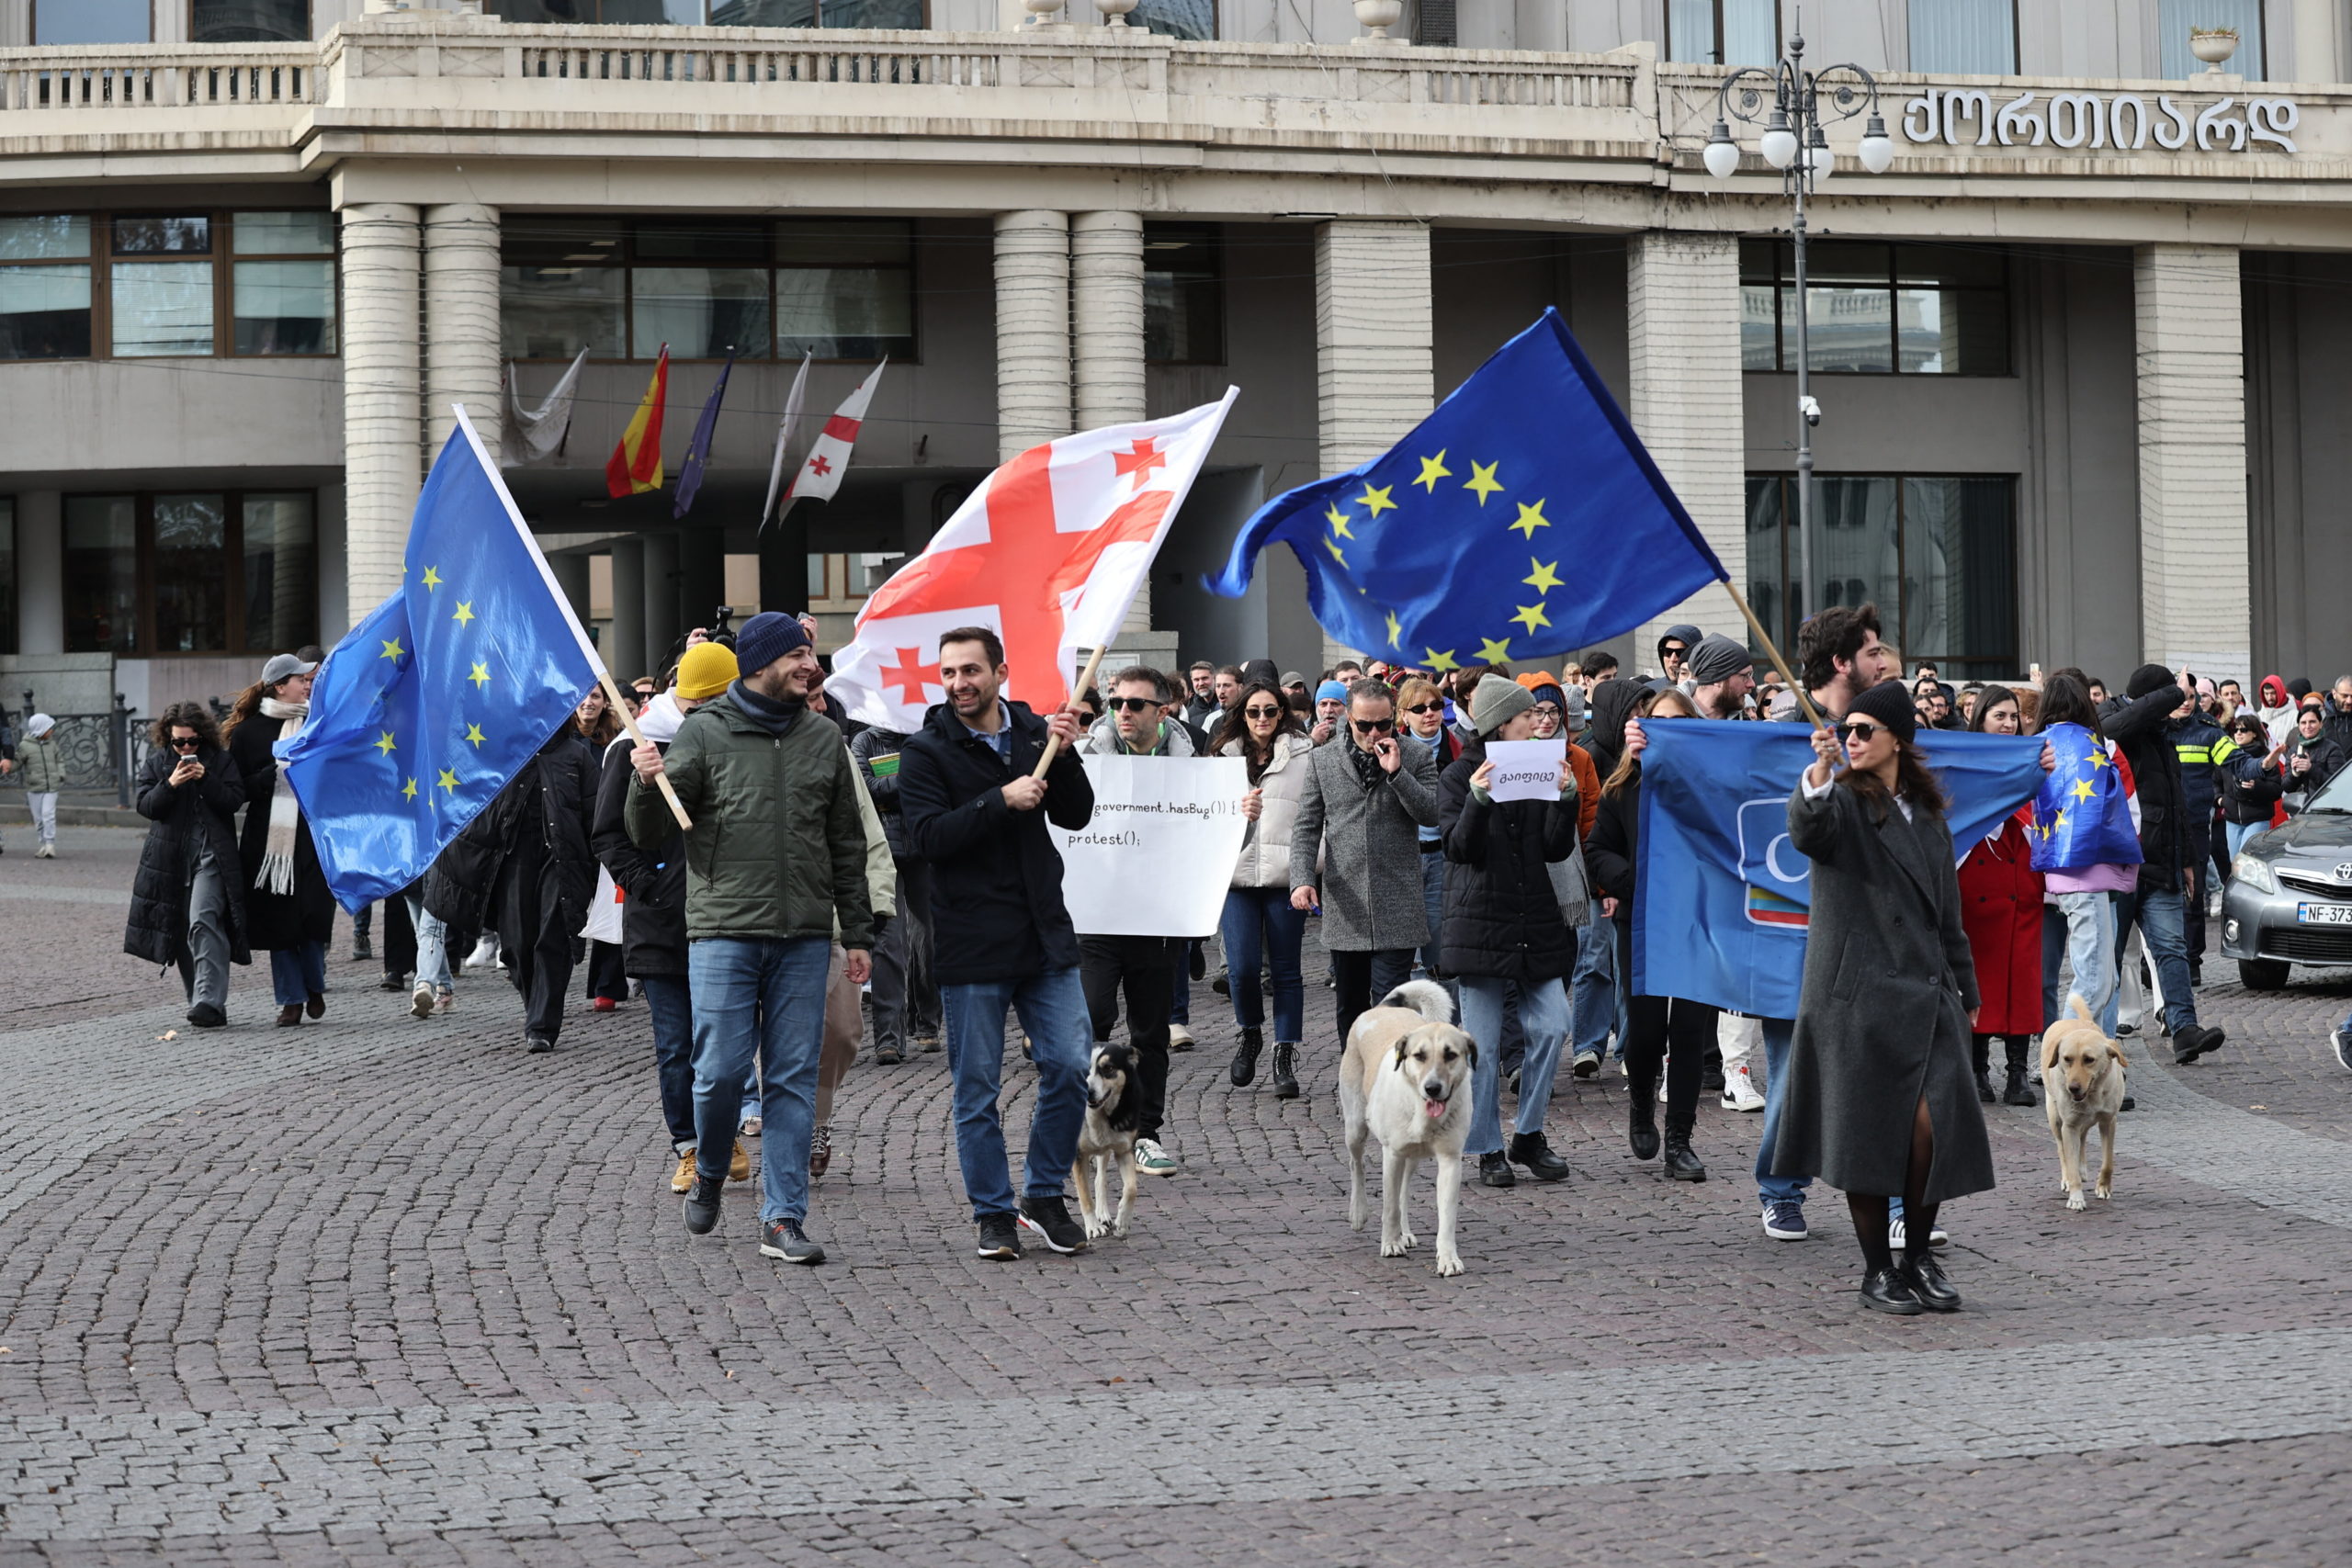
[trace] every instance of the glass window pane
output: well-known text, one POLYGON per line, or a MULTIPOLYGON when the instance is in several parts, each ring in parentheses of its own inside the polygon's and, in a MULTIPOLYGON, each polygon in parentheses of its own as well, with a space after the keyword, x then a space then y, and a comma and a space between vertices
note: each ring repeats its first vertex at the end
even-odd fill
POLYGON ((153 595, 157 652, 221 651, 227 647, 227 567, 224 498, 215 493, 155 496, 153 503, 153 595))
POLYGON ((0 218, 0 260, 35 260, 57 258, 86 258, 90 254, 90 219, 83 214, 0 218))
POLYGON ((1670 61, 1701 63, 1717 63, 1713 0, 1666 0, 1667 57, 1670 61))
POLYGON ((816 26, 815 0, 713 0, 710 9, 711 25, 775 28, 804 28, 816 26))
POLYGON ((797 268, 776 272, 776 305, 779 355, 794 359, 811 352, 819 358, 875 359, 886 355, 906 357, 913 351, 911 273, 898 269, 797 268))
MULTIPOLYGON (((1819 604, 1853 606, 1874 602, 1887 619, 1899 602, 1900 576, 1896 521, 1897 480, 1885 477, 1817 477, 1818 507, 1814 536, 1814 575, 1819 585, 1819 604)), ((1788 549, 1792 568, 1802 559, 1798 541, 1791 539, 1788 549)))
POLYGON ((1747 534, 1746 553, 1749 581, 1747 592, 1759 622, 1768 627, 1778 626, 1785 647, 1794 648, 1794 618, 1786 615, 1783 514, 1788 497, 1787 484, 1780 475, 1750 475, 1747 481, 1747 534))
MULTIPOLYGON (((924 9, 922 0, 825 0, 820 8, 820 24, 826 28, 917 30, 924 28, 924 9)), ((1210 0, 1199 0, 1199 4, 1206 7, 1210 0)))
POLYGON ((86 265, 33 266, 0 266, 0 359, 86 358, 91 355, 91 268, 86 265))
POLYGON ((1722 0, 1723 33, 1722 64, 1771 66, 1779 59, 1780 46, 1776 0, 1722 0))
POLYGON ((1885 373, 1894 369, 1892 292, 1886 288, 1808 288, 1809 308, 1807 323, 1809 367, 1815 372, 1885 373))
POLYGON ((246 650, 260 652, 291 650, 316 638, 316 575, 312 498, 307 491, 280 494, 248 494, 242 499, 243 567, 246 650))
POLYGON ((233 299, 235 353, 242 355, 318 355, 336 352, 334 266, 332 260, 241 262, 234 265, 233 299))
POLYGON ((1738 247, 1741 281, 1770 284, 1775 281, 1776 244, 1770 240, 1742 240, 1738 247))
POLYGON ((118 356, 209 355, 214 352, 212 263, 207 262, 116 262, 110 269, 112 353, 118 356))
POLYGON ((300 211, 293 212, 238 212, 232 217, 232 252, 241 255, 333 255, 334 249, 334 216, 326 211, 300 211))
POLYGON ((137 637, 136 505, 130 496, 68 496, 63 501, 63 567, 66 650, 70 652, 141 652, 137 637))
POLYGON ((1894 247, 1896 282, 2006 288, 2007 278, 2007 254, 1998 249, 1961 245, 1903 244, 1894 247))
POLYGON ((674 357, 718 359, 733 353, 748 357, 766 357, 771 352, 768 288, 769 274, 765 269, 639 266, 630 272, 633 315, 632 358, 651 359, 666 343, 674 357))
POLYGON ((703 18, 703 0, 488 0, 484 10, 514 23, 600 23, 617 25, 700 24, 703 18))
POLYGON ((0 654, 12 655, 18 651, 16 619, 17 575, 16 555, 13 497, 0 496, 0 654))
POLYGON ((911 260, 911 224, 904 220, 788 220, 777 226, 777 260, 783 264, 823 266, 908 265, 911 260))
POLYGON ((210 219, 201 216, 121 217, 114 220, 112 247, 117 255, 206 255, 211 252, 210 219))
POLYGON ((735 223, 704 221, 693 223, 639 223, 635 230, 635 257, 639 261, 735 262, 760 265, 769 260, 769 231, 764 222, 735 223))
POLYGON ((1210 225, 1147 225, 1143 235, 1146 357, 1148 362, 1180 364, 1216 364, 1224 362, 1221 231, 1210 225))
POLYGON ((37 45, 99 43, 143 43, 152 41, 151 0, 37 0, 33 9, 32 41, 37 45))
POLYGON ((1216 37, 1216 9, 1214 0, 1141 0, 1128 15, 1128 25, 1174 38, 1194 40, 1213 40, 1216 37))
POLYGON ((502 226, 502 260, 510 265, 569 265, 618 263, 622 258, 623 228, 620 220, 565 216, 558 217, 506 217, 502 226))
POLYGON ((1770 286, 1743 285, 1741 290, 1741 330, 1742 368, 1746 370, 1772 371, 1779 367, 1774 350, 1775 333, 1774 291, 1770 286))
POLYGON ((599 358, 625 358, 623 271, 617 268, 511 265, 502 268, 502 333, 503 351, 508 357, 525 359, 570 359, 586 346, 599 358))
POLYGON ((1946 321, 1942 307, 1944 296, 1936 290, 1901 289, 1895 295, 1898 365, 1903 372, 1929 374, 1949 373, 1957 368, 1946 356, 1946 321))
POLYGON ((2267 76, 2262 23, 2262 0, 2158 0, 2158 27, 2162 76, 2177 80, 2207 72, 2208 66, 2189 51, 2190 28, 2233 28, 2238 31, 2239 42, 2232 56, 2220 66, 2221 71, 2259 80, 2267 76))
POLYGON ((193 0, 190 38, 197 43, 244 42, 307 42, 311 37, 309 0, 193 0))
POLYGON ((1815 240, 1807 246, 1807 281, 1809 288, 1827 284, 1857 284, 1886 286, 1892 277, 1892 260, 1889 246, 1881 243, 1815 240))
POLYGON ((1979 478, 1920 478, 1903 481, 1904 587, 1903 650, 1908 660, 1934 659, 1944 674, 1996 674, 2014 670, 2015 578, 2012 479, 2006 476, 1979 478))
POLYGON ((2007 75, 2017 73, 2017 54, 2014 29, 2014 0, 1909 0, 1910 69, 1917 73, 1944 74, 2007 75))
POLYGON ((2008 371, 2007 297, 1990 291, 1903 289, 1896 296, 1901 370, 1913 373, 1977 375, 2004 375, 2008 371))

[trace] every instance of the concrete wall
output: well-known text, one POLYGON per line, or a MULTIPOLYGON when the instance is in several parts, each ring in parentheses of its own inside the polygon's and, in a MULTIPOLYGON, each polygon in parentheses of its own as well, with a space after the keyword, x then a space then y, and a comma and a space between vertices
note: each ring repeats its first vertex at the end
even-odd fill
POLYGON ((2255 676, 2275 672, 2290 679, 2302 674, 2322 687, 2352 667, 2352 621, 2346 616, 2344 584, 2352 579, 2352 527, 2346 527, 2346 497, 2352 497, 2352 451, 2341 429, 2342 367, 2352 353, 2352 257, 2248 252, 2243 258, 2246 348, 2250 539, 2255 676))

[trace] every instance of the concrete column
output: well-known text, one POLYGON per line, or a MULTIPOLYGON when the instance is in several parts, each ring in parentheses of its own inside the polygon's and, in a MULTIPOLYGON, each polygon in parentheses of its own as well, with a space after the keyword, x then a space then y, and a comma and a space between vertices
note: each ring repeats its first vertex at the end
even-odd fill
POLYGON ((354 204, 342 209, 345 313, 345 413, 347 500, 347 603, 371 609, 400 587, 407 530, 420 485, 419 210, 406 204, 354 204))
POLYGON ((500 457, 503 432, 500 299, 500 227, 497 210, 475 203, 435 205, 424 209, 424 288, 425 325, 423 470, 428 470, 455 426, 450 405, 461 402, 494 461, 500 457))
POLYGON ((641 583, 642 629, 648 667, 659 676, 661 668, 671 657, 670 649, 684 631, 679 618, 678 538, 673 533, 650 533, 642 537, 643 564, 641 583))
MULTIPOLYGON (((1316 232, 1316 305, 1319 463, 1326 477, 1385 453, 1433 407, 1432 307, 1429 234, 1425 225, 1408 220, 1337 220, 1319 225, 1316 232)), ((1359 652, 1325 637, 1324 663, 1359 652)))
MULTIPOLYGON (((1730 234, 1653 231, 1634 236, 1628 245, 1629 417, 1657 463, 1736 581, 1745 582, 1745 468, 1737 240, 1730 234)), ((1721 586, 1712 585, 1638 631, 1632 657, 1646 673, 1664 626, 1685 622, 1746 642, 1746 624, 1721 586)))
POLYGON ((616 539, 611 544, 612 618, 608 633, 611 646, 605 652, 606 662, 618 681, 626 682, 652 670, 645 646, 645 609, 642 581, 646 554, 640 538, 616 539))
POLYGON ((587 554, 574 551, 549 555, 547 559, 558 584, 561 588, 576 616, 585 627, 593 621, 590 558, 587 554))
POLYGON ((2334 84, 2340 81, 2339 0, 2292 0, 2292 29, 2293 66, 2290 80, 2301 83, 2334 84))
MULTIPOLYGON (((1142 223, 1141 214, 1123 210, 1075 214, 1070 221, 1075 428, 1082 430, 1146 419, 1142 223)), ((1152 626, 1150 584, 1148 578, 1132 604, 1123 629, 1127 636, 1148 631, 1152 626)))
POLYGON ((1000 440, 1000 461, 1071 432, 1070 254, 1069 216, 1056 211, 1026 210, 999 214, 995 220, 995 265, 1000 440))
POLYGON ((15 509, 19 655, 53 655, 64 652, 62 514, 62 492, 52 490, 17 491, 15 509))
POLYGON ((680 589, 682 625, 685 627, 710 626, 718 605, 726 600, 725 544, 723 533, 715 527, 687 528, 679 535, 680 589))
POLYGON ((2143 653, 2146 659, 2179 670, 2233 671, 2250 668, 2250 571, 2239 253, 2233 247, 2157 243, 2134 249, 2134 272, 2143 653))

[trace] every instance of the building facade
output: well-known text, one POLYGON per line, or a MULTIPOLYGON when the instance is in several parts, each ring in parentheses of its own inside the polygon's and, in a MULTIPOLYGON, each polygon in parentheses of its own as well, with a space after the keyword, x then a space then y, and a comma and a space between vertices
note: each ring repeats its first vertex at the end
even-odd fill
MULTIPOLYGON (((269 650, 333 638, 393 587, 420 478, 464 403, 618 676, 649 669, 718 606, 814 608, 838 641, 860 599, 1003 457, 1071 429, 1171 412, 1241 388, 1235 412, 1130 626, 1133 650, 1163 660, 1270 654, 1288 669, 1327 661, 1294 561, 1275 551, 1249 599, 1215 601, 1196 586, 1260 500, 1382 450, 1544 307, 1557 305, 1759 614, 1782 633, 1800 611, 1791 207, 1754 145, 1726 180, 1701 162, 1731 72, 1770 59, 1796 19, 1792 0, 0 0, 0 705, 94 712, 119 692, 139 711, 235 689, 269 650), (804 355, 819 415, 888 357, 841 495, 757 530, 779 410, 804 355), (610 499, 603 467, 667 344, 669 472, 722 366, 734 365, 705 488, 682 519, 669 492, 610 499), (503 411, 534 406, 587 351, 563 446, 523 462, 503 411)), ((1856 160, 1864 114, 1832 128, 1835 169, 1810 204, 1810 385, 1822 408, 1812 604, 1876 601, 1907 657, 1988 677, 2075 662, 2115 682, 2145 658, 2236 677, 2352 669, 2352 627, 2329 608, 2352 560, 2352 531, 2324 520, 2352 487, 2339 348, 2351 346, 2352 19, 2335 0, 1826 0, 1805 7, 1807 63, 1851 62, 1871 74, 1896 156, 1883 175, 1856 160), (2217 69, 2192 53, 2192 27, 2236 31, 2217 69)), ((1719 590, 1671 618, 1739 625, 1719 590)))

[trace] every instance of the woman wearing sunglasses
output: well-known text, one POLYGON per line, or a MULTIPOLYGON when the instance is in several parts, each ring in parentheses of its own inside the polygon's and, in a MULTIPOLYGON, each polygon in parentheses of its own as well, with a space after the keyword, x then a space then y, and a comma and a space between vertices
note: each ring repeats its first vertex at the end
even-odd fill
POLYGON ((1815 730, 1815 760, 1790 797, 1789 842, 1812 861, 1810 917, 1804 980, 1788 1066, 1774 1155, 1777 1174, 1811 1174, 1845 1191, 1866 1267, 1860 1295, 1865 1307, 1899 1315, 1956 1311, 1962 1303, 1928 1245, 1941 1203, 1996 1185, 1989 1142, 1970 1076, 1969 1037, 1981 1000, 1967 937, 1943 791, 1917 747, 1913 694, 1893 681, 1862 692, 1838 731, 1815 730), (1889 1243, 1889 1200, 1903 1198, 1909 1245, 1898 1269, 1889 1243))
MULTIPOLYGON (((1429 746, 1440 776, 1462 754, 1463 741, 1445 727, 1445 699, 1436 684, 1421 675, 1409 676, 1397 689, 1397 702, 1403 732, 1429 746)), ((1434 824, 1419 829, 1422 892, 1430 925, 1430 941, 1419 951, 1419 963, 1428 977, 1447 985, 1449 992, 1459 989, 1445 981, 1440 961, 1445 866, 1441 829, 1434 824)))
POLYGON ((152 823, 136 872, 124 952, 155 964, 177 965, 190 1006, 186 1016, 198 1028, 223 1025, 231 963, 250 964, 239 846, 232 818, 246 798, 242 776, 221 745, 212 715, 203 703, 175 704, 155 722, 153 751, 143 765, 135 795, 136 809, 152 823))
POLYGON ((1220 921, 1232 1002, 1241 1039, 1228 1070, 1234 1087, 1247 1087, 1254 1080, 1266 1018, 1261 983, 1261 964, 1271 970, 1275 1044, 1272 1068, 1277 1097, 1297 1098, 1296 1053, 1303 1037, 1302 945, 1306 915, 1291 905, 1290 841, 1307 771, 1305 759, 1315 748, 1279 686, 1257 680, 1245 686, 1211 739, 1212 755, 1243 758, 1250 787, 1242 805, 1248 826, 1220 921))

